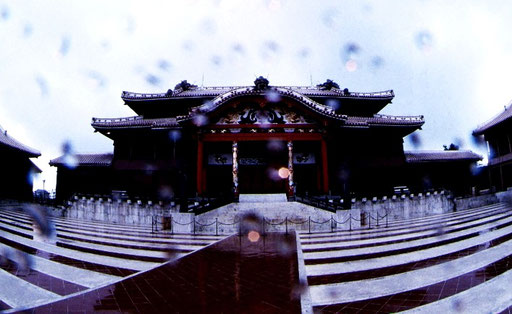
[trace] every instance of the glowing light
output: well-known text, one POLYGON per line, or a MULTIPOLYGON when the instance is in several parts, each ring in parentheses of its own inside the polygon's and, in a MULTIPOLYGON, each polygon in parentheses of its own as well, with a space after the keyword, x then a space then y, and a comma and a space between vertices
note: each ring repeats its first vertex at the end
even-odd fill
POLYGON ((283 179, 289 178, 288 177, 290 173, 288 169, 284 167, 281 167, 278 172, 279 177, 283 179))
POLYGON ((248 233, 248 237, 249 241, 254 243, 255 242, 259 241, 260 235, 257 231, 251 231, 248 233))
POLYGON ((356 61, 354 60, 349 60, 345 63, 345 67, 347 71, 352 72, 356 71, 358 66, 356 61))

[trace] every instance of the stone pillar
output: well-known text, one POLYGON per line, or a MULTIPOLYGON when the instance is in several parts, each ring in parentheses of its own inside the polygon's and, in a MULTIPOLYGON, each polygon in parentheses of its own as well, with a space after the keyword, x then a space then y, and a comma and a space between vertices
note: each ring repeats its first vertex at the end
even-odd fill
POLYGON ((289 173, 288 180, 288 196, 291 197, 294 195, 294 183, 293 172, 294 174, 293 167, 293 143, 292 141, 288 141, 287 148, 288 146, 288 169, 289 173))
POLYGON ((200 195, 203 193, 203 144, 202 140, 198 137, 197 150, 197 167, 196 184, 197 194, 200 195))
POLYGON ((329 189, 328 167, 328 166, 327 145, 325 139, 321 139, 321 147, 322 167, 322 177, 323 181, 322 192, 326 194, 328 193, 329 189))
POLYGON ((238 175, 238 145, 237 141, 233 141, 232 146, 232 150, 233 160, 232 164, 233 188, 233 192, 235 199, 238 198, 239 194, 238 175))

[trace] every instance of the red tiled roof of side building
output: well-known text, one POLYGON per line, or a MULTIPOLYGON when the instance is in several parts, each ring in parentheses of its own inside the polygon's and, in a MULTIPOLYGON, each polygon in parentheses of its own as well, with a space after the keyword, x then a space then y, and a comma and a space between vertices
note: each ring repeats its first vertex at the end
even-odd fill
POLYGON ((466 161, 470 161, 474 162, 482 160, 482 156, 479 155, 469 150, 446 151, 442 150, 426 150, 422 151, 405 151, 406 162, 409 163, 436 162, 466 161))
POLYGON ((102 154, 73 154, 68 156, 64 155, 54 159, 50 160, 50 166, 57 166, 55 167, 70 165, 71 167, 76 166, 100 166, 107 167, 111 165, 113 157, 113 153, 104 153, 102 154))
POLYGON ((0 145, 4 145, 10 147, 10 148, 24 153, 28 155, 28 157, 39 157, 41 154, 38 150, 34 149, 23 144, 15 139, 9 135, 8 134, 6 130, 3 130, 0 126, 0 145))
POLYGON ((486 122, 473 131, 473 135, 477 135, 476 136, 484 134, 486 131, 512 118, 512 101, 505 109, 505 110, 490 120, 486 122))

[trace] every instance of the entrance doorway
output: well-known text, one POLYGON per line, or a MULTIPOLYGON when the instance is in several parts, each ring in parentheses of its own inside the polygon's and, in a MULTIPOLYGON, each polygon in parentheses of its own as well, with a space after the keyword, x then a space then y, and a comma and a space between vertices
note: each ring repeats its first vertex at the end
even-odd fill
POLYGON ((239 142, 239 172, 239 189, 240 193, 286 193, 288 181, 287 178, 280 169, 287 169, 287 163, 288 153, 285 141, 269 140, 271 141, 261 141, 239 142))

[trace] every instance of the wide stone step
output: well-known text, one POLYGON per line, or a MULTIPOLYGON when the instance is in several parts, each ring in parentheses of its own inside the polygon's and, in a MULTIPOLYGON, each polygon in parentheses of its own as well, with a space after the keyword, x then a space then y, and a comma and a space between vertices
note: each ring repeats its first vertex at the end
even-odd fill
POLYGON ((287 202, 287 197, 285 193, 280 193, 276 194, 240 194, 239 197, 239 202, 242 203, 258 203, 279 202, 287 202))

